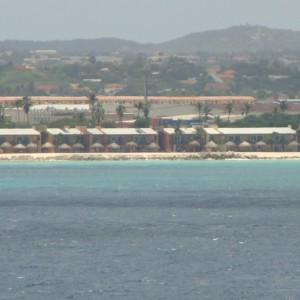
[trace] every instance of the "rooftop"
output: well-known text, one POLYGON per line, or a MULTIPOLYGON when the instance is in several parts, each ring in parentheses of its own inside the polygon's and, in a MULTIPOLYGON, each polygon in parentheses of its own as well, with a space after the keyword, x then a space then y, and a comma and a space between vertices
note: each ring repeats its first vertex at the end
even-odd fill
POLYGON ((36 131, 38 130, 28 128, 24 129, 17 128, 13 128, 11 129, 0 129, 0 136, 11 135, 18 136, 24 136, 28 135, 29 136, 40 135, 40 132, 36 131))

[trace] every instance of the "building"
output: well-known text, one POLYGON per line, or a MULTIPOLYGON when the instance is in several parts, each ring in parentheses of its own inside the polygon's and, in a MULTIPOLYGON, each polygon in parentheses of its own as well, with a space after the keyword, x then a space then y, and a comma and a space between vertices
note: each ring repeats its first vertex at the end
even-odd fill
POLYGON ((13 128, 15 129, 0 129, 0 147, 4 153, 18 152, 40 152, 41 146, 41 136, 40 132, 34 129, 19 129, 13 128))
POLYGON ((154 151, 159 149, 158 142, 158 132, 150 128, 102 128, 88 128, 87 132, 89 135, 89 151, 92 152, 102 151, 106 152, 115 151, 122 152, 145 151, 154 151))
MULTIPOLYGON (((206 105, 213 104, 225 104, 229 102, 238 103, 254 103, 256 98, 249 96, 148 96, 147 99, 150 103, 155 104, 191 104, 202 103, 206 105)), ((70 97, 72 96, 32 96, 31 99, 34 105, 39 104, 84 104, 88 103, 88 97, 84 96, 70 97)), ((107 104, 117 104, 121 103, 126 104, 132 104, 139 102, 144 101, 144 96, 103 96, 99 95, 101 96, 97 96, 98 101, 107 104)), ((16 100, 22 98, 21 96, 0 96, 0 104, 7 106, 14 106, 16 100)))
POLYGON ((197 130, 194 128, 180 128, 180 132, 176 134, 174 128, 164 128, 160 133, 160 142, 162 150, 167 152, 174 151, 191 151, 191 146, 196 145, 195 140, 199 143, 198 149, 201 149, 209 151, 230 151, 228 150, 237 151, 298 151, 300 145, 297 140, 297 132, 290 127, 271 127, 249 128, 224 128, 212 127, 210 128, 203 128, 202 136, 197 135, 197 130))

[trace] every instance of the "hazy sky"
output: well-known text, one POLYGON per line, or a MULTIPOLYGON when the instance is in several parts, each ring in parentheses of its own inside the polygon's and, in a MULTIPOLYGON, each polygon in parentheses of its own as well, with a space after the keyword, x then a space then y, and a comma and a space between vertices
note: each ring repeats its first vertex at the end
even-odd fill
POLYGON ((236 25, 263 25, 273 28, 278 28, 300 30, 300 20, 299 16, 300 6, 300 0, 0 0, 0 40, 11 39, 34 40, 41 40, 87 38, 112 37, 128 39, 143 43, 148 42, 156 43, 173 39, 190 33, 216 29, 221 29, 236 25))

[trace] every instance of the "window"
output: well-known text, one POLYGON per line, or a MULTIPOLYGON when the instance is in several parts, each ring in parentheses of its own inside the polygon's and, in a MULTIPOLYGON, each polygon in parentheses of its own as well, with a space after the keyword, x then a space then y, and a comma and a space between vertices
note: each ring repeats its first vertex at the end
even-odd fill
POLYGON ((262 140, 262 136, 258 135, 251 135, 249 138, 250 143, 252 143, 253 144, 262 140))

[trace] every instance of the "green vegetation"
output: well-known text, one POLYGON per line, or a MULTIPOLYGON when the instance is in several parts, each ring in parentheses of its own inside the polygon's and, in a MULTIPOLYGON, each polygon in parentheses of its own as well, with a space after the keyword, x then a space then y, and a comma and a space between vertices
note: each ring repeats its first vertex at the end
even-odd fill
POLYGON ((293 129, 297 129, 299 127, 300 121, 300 114, 288 114, 276 113, 278 114, 270 113, 264 113, 260 115, 256 115, 250 114, 246 117, 242 119, 235 121, 231 123, 222 123, 221 122, 220 127, 272 127, 285 127, 289 125, 291 125, 293 129))

